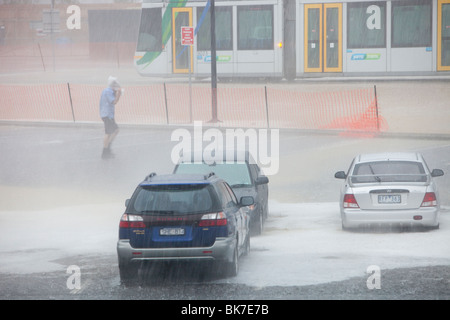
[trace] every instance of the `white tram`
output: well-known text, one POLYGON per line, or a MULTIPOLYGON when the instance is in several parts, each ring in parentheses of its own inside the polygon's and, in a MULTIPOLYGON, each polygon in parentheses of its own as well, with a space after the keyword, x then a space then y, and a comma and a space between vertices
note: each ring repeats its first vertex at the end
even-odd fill
MULTIPOLYGON (((395 75, 450 75, 450 0, 329 1, 295 0, 215 0, 217 74, 219 78, 262 77, 292 79, 296 78, 328 76, 395 75)), ((205 0, 143 0, 138 42, 134 60, 137 71, 143 76, 162 77, 185 76, 190 72, 196 78, 209 77, 211 73, 210 2, 205 0), (194 27, 194 44, 190 46, 182 45, 181 27, 194 27)))

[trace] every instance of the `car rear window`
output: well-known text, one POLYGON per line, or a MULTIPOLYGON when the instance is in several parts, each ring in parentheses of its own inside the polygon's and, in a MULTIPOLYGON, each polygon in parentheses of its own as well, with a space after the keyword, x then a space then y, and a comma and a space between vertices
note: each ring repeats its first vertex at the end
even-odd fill
POLYGON ((351 177, 351 181, 355 183, 392 182, 427 182, 427 176, 421 162, 404 161, 378 161, 374 162, 371 162, 356 164, 351 177))
POLYGON ((206 184, 189 184, 185 185, 163 185, 141 186, 134 198, 132 208, 135 212, 146 215, 162 215, 166 214, 175 215, 179 215, 194 214, 212 212, 220 210, 217 205, 217 201, 215 201, 214 192, 211 186, 206 184))
POLYGON ((189 174, 197 173, 204 174, 208 173, 213 172, 218 176, 225 180, 232 188, 237 187, 245 186, 249 186, 252 184, 248 167, 246 162, 224 162, 222 163, 215 163, 209 165, 205 163, 180 163, 176 169, 176 173, 189 174))

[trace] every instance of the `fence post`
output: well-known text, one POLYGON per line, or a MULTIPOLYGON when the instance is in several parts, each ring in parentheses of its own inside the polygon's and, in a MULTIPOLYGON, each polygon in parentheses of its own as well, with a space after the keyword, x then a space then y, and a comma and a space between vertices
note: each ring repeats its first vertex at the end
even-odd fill
POLYGON ((164 81, 163 85, 164 91, 165 104, 166 116, 166 124, 169 124, 168 106, 167 102, 167 98, 166 85, 164 81))
POLYGON ((117 63, 117 68, 120 69, 120 54, 119 45, 120 44, 116 43, 116 47, 117 63))
POLYGON ((380 131, 379 114, 378 107, 377 96, 376 85, 374 85, 374 89, 375 103, 376 113, 377 129, 378 133, 380 131))
POLYGON ((75 118, 73 104, 72 100, 70 87, 69 83, 67 83, 69 96, 70 100, 70 102, 72 113, 73 121, 75 124, 75 118))

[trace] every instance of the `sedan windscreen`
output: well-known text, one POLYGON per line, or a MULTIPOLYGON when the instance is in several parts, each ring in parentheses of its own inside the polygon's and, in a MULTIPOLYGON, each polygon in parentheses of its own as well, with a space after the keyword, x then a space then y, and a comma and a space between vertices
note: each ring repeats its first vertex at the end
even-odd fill
POLYGON ((135 198, 133 205, 134 210, 138 213, 150 215, 175 215, 194 214, 218 211, 219 208, 217 208, 209 185, 196 184, 190 185, 167 185, 143 186, 138 192, 135 198))
POLYGON ((422 163, 409 161, 377 161, 375 162, 362 163, 355 165, 351 179, 352 183, 363 183, 386 182, 427 182, 427 177, 422 163))

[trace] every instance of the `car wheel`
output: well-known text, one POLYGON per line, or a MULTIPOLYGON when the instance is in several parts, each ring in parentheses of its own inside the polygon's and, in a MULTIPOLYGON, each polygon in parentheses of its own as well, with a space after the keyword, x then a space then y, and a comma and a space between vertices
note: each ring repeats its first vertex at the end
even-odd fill
POLYGON ((247 235, 245 243, 244 252, 243 254, 246 256, 250 253, 250 237, 251 236, 247 235))
POLYGON ((267 200, 264 208, 264 219, 265 221, 268 217, 268 210, 269 212, 268 207, 268 205, 267 200))
POLYGON ((264 224, 264 218, 262 212, 259 212, 253 224, 252 233, 254 235, 259 235, 262 233, 264 224))
POLYGON ((139 265, 139 264, 134 263, 130 263, 128 264, 119 264, 119 271, 121 282, 121 283, 126 284, 132 283, 132 282, 136 281, 138 277, 139 265))
POLYGON ((226 275, 226 276, 230 277, 234 277, 237 276, 239 269, 239 265, 238 261, 239 261, 238 251, 238 247, 236 246, 233 253, 233 258, 232 262, 228 262, 226 265, 226 271, 225 269, 226 275))
POLYGON ((437 230, 441 227, 440 226, 438 223, 436 226, 433 226, 423 227, 423 230, 428 231, 437 230))
POLYGON ((345 231, 350 231, 350 229, 344 225, 343 221, 341 225, 342 226, 342 230, 345 231))

